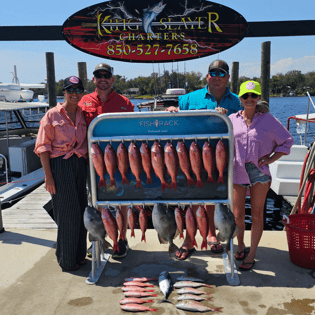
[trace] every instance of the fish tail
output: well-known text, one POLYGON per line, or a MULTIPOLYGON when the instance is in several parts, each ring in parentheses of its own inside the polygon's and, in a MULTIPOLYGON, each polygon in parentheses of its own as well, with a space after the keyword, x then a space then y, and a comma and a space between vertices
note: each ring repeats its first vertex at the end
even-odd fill
POLYGON ((152 184, 152 180, 151 176, 148 176, 147 179, 147 185, 151 184, 152 186, 153 182, 152 184))
POLYGON ((208 185, 211 181, 211 183, 215 184, 214 180, 212 175, 210 175, 211 176, 208 176, 207 181, 208 185))
POLYGON ((203 182, 201 180, 197 180, 197 189, 199 187, 203 187, 203 182))
POLYGON ((195 238, 192 238, 192 246, 196 246, 198 249, 198 246, 196 242, 195 238))
POLYGON ((117 242, 116 244, 114 244, 113 248, 113 252, 115 252, 117 250, 119 253, 119 247, 117 242))
POLYGON ((135 235, 134 230, 131 230, 131 237, 134 237, 135 239, 135 235))
POLYGON ((147 290, 147 292, 154 292, 154 290, 147 290))
POLYGON ((101 178, 99 182, 98 188, 101 188, 99 187, 104 186, 106 189, 106 183, 104 178, 101 178))
POLYGON ((127 184, 128 186, 129 183, 126 177, 123 177, 122 180, 122 184, 127 184))
POLYGON ((221 183, 224 184, 224 180, 223 175, 219 175, 219 177, 217 183, 221 183))
POLYGON ((207 241, 205 240, 203 240, 201 247, 201 251, 204 247, 207 251, 207 241))
POLYGON ((169 250, 169 255, 171 255, 171 253, 178 251, 179 251, 179 249, 173 242, 171 245, 170 243, 169 250))
POLYGON ((196 184, 192 178, 187 178, 187 184, 188 186, 192 185, 196 185, 196 184))
POLYGON ((218 307, 220 308, 211 308, 211 311, 216 312, 222 312, 222 307, 218 307))
POLYGON ((145 233, 142 234, 141 242, 144 240, 146 243, 145 233))
POLYGON ((175 192, 177 189, 177 183, 175 180, 173 183, 173 180, 170 186, 170 189, 174 188, 175 192))
POLYGON ((170 188, 169 184, 167 183, 163 183, 161 184, 162 190, 163 193, 165 189, 166 188, 170 188))
POLYGON ((202 284, 205 286, 209 288, 212 288, 212 286, 208 284, 202 284))
POLYGON ((178 238, 183 238, 184 240, 184 236, 183 232, 180 232, 180 237, 178 238))
POLYGON ((115 186, 116 188, 116 184, 115 179, 111 179, 111 186, 115 186))
POLYGON ((142 184, 140 179, 138 180, 136 180, 136 189, 139 188, 143 188, 142 184))

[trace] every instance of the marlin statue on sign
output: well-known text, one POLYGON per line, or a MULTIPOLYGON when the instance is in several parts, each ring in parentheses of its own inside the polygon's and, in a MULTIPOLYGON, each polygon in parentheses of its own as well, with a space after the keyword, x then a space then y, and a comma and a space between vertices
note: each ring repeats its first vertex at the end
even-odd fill
POLYGON ((156 20, 157 15, 161 13, 166 5, 165 3, 163 6, 163 1, 162 1, 158 3, 151 8, 150 7, 146 9, 143 10, 144 12, 142 23, 143 28, 146 33, 150 33, 152 34, 152 38, 157 38, 151 27, 151 24, 153 20, 156 20))

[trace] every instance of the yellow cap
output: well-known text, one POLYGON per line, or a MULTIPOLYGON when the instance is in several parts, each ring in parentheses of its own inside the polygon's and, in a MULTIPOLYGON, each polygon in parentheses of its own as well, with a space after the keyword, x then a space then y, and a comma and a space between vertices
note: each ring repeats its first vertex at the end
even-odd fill
POLYGON ((261 95, 261 87, 259 82, 253 81, 245 81, 247 82, 243 82, 240 87, 239 97, 247 93, 253 93, 259 95, 261 95))

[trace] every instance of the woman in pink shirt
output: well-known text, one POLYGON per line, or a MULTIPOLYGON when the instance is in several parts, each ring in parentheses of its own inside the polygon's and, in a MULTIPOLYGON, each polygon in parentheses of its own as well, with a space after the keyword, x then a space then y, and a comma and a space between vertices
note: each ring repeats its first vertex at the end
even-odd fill
POLYGON ((87 141, 86 137, 87 131, 86 123, 81 108, 77 105, 83 96, 84 88, 82 82, 79 78, 73 76, 65 79, 63 85, 63 91, 65 99, 65 103, 59 103, 47 112, 40 122, 40 126, 34 152, 40 157, 45 175, 45 187, 52 197, 53 209, 54 217, 58 227, 56 255, 58 263, 63 270, 70 271, 77 270, 80 266, 86 263, 85 257, 86 253, 86 231, 83 221, 83 215, 87 202, 86 192, 87 152, 87 141))
POLYGON ((261 98, 261 88, 259 83, 254 81, 246 81, 241 85, 239 96, 244 109, 236 113, 229 116, 233 125, 234 143, 234 150, 233 169, 234 173, 233 186, 233 211, 235 216, 236 224, 241 228, 242 232, 237 236, 238 242, 238 250, 235 256, 235 260, 243 260, 238 269, 246 271, 252 269, 255 263, 255 257, 257 248, 263 232, 264 218, 263 220, 265 199, 271 183, 271 176, 268 165, 276 161, 283 155, 290 153, 290 149, 293 144, 293 139, 290 134, 278 120, 269 113, 269 109, 257 103, 261 98), (251 232, 251 245, 250 249, 246 248, 244 243, 245 219, 245 202, 246 194, 248 187, 250 191, 252 223, 251 232))

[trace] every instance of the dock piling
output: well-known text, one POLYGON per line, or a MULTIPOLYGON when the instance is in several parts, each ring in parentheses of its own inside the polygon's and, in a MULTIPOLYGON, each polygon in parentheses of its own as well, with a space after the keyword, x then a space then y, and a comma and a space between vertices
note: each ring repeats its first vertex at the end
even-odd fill
POLYGON ((231 80, 231 92, 237 94, 238 94, 238 88, 239 70, 239 62, 234 62, 232 63, 231 80))
POLYGON ((57 102, 56 93, 56 89, 55 72, 54 57, 54 53, 50 52, 46 52, 46 62, 47 78, 48 98, 49 107, 51 108, 55 106, 56 106, 57 102))
POLYGON ((265 101, 269 103, 269 97, 270 77, 270 51, 271 43, 272 42, 268 41, 262 43, 261 68, 261 100, 265 101))

